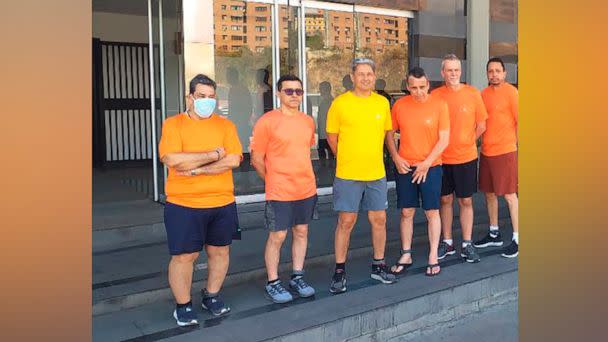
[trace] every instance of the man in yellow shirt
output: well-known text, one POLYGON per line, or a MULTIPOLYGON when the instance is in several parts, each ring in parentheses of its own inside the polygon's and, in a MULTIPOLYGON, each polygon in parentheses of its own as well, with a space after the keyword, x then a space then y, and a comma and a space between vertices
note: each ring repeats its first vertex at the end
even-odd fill
POLYGON ((387 100, 373 91, 376 83, 375 64, 370 58, 357 58, 353 60, 351 77, 354 84, 354 89, 336 97, 329 109, 326 128, 328 142, 332 151, 337 158, 336 174, 333 186, 333 208, 339 213, 335 237, 335 248, 336 266, 330 289, 331 294, 346 292, 346 277, 345 266, 351 232, 356 222, 359 210, 368 211, 368 218, 371 225, 373 253, 372 270, 371 277, 383 283, 395 283, 396 277, 388 271, 384 259, 386 239, 386 209, 388 205, 386 175, 383 160, 383 145, 386 132, 392 129, 390 106, 387 100))

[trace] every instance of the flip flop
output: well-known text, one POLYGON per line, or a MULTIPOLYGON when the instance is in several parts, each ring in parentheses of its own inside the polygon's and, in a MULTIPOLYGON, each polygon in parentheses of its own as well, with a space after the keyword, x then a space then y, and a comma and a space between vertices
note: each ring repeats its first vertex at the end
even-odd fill
POLYGON ((408 267, 410 267, 413 263, 414 262, 408 263, 400 263, 399 260, 404 254, 411 254, 411 249, 405 250, 401 249, 400 252, 400 256, 399 258, 390 270, 390 273, 397 276, 402 275, 406 273, 408 267), (394 271, 391 269, 395 268, 398 268, 400 267, 402 268, 398 271, 394 271))
POLYGON ((429 264, 428 263, 427 268, 430 268, 431 273, 425 272, 425 275, 430 277, 438 275, 441 273, 441 269, 439 264, 438 263, 436 264, 429 264), (439 272, 435 273, 432 273, 433 269, 437 268, 438 266, 439 268, 439 272))

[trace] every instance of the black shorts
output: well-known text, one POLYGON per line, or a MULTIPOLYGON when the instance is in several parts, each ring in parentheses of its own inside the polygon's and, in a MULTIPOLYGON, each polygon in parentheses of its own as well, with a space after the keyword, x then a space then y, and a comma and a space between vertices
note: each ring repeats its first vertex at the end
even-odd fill
POLYGON ((265 213, 265 217, 266 227, 271 231, 282 231, 295 226, 296 225, 308 224, 312 219, 315 206, 317 202, 317 194, 305 199, 293 201, 276 201, 272 200, 266 202, 265 213))
POLYGON ((219 246, 226 246, 231 244, 233 235, 238 229, 238 220, 236 203, 234 202, 225 206, 212 208, 194 208, 186 207, 170 203, 166 204, 164 212, 164 222, 167 235, 169 251, 171 255, 187 254, 201 251, 204 245, 219 246))
POLYGON ((449 195, 455 192, 457 198, 467 198, 472 196, 477 190, 478 160, 475 159, 469 162, 460 164, 443 164, 443 174, 441 195, 444 196, 449 195))

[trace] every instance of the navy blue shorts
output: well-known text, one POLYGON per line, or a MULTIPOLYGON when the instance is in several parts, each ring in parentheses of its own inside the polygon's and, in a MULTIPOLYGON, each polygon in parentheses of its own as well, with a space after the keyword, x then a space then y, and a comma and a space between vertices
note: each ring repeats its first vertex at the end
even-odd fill
POLYGON ((412 167, 412 171, 405 174, 396 173, 397 208, 419 208, 422 200, 422 206, 424 210, 434 210, 440 208, 440 202, 442 183, 442 168, 440 164, 429 169, 425 182, 420 184, 412 183, 412 177, 416 167, 412 167))
POLYGON ((238 220, 236 203, 234 202, 225 206, 213 208, 193 208, 181 206, 171 203, 166 203, 164 211, 164 222, 167 235, 169 251, 171 255, 176 255, 192 253, 201 251, 204 245, 219 246, 226 246, 231 244, 233 235, 238 229, 238 220))
POLYGON ((317 202, 317 194, 305 199, 292 201, 276 201, 272 200, 266 202, 265 211, 265 217, 266 227, 271 231, 280 231, 289 229, 297 225, 309 224, 313 216, 315 206, 317 202))

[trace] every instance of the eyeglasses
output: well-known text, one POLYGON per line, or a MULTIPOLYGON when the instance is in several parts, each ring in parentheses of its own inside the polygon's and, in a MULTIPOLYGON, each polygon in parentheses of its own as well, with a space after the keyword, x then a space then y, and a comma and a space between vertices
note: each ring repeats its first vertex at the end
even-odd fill
POLYGON ((303 93, 303 89, 295 89, 287 88, 282 90, 286 95, 290 96, 294 95, 294 93, 298 96, 302 96, 304 92, 303 93))

